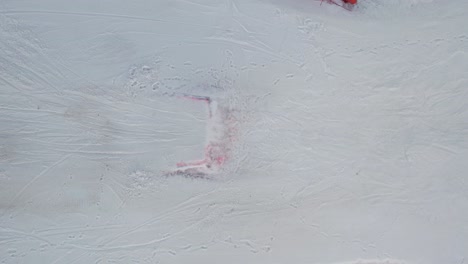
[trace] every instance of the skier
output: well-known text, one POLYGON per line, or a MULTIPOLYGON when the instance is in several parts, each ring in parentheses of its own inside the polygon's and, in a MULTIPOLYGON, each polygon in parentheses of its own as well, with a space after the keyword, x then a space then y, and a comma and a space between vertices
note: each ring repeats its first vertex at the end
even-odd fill
POLYGON ((357 0, 343 0, 344 3, 354 4, 352 5, 357 4, 357 0))

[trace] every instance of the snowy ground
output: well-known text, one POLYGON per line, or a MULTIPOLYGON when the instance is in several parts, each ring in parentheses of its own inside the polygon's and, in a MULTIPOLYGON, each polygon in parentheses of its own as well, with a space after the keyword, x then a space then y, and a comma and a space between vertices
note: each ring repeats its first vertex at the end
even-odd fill
POLYGON ((362 0, 352 12, 314 0, 66 0, 0 0, 0 263, 162 263, 463 264, 468 264, 468 4, 465 0, 362 0))

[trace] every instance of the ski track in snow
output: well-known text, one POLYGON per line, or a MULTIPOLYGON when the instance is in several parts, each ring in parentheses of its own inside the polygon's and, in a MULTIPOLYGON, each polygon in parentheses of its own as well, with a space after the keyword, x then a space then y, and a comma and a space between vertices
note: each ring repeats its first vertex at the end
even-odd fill
POLYGON ((220 263, 421 264, 465 264, 468 245, 468 183, 466 179, 468 148, 468 77, 468 32, 462 25, 468 20, 466 1, 400 0, 361 0, 351 12, 319 1, 243 0, 187 0, 135 1, 130 4, 88 0, 64 4, 58 0, 24 1, 5 0, 0 5, 0 263, 220 263))

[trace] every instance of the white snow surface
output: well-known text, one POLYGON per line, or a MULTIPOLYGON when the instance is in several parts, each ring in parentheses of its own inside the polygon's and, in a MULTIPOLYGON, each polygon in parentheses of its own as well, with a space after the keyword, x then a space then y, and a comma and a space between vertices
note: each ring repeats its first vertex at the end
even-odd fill
POLYGON ((464 0, 363 0, 351 11, 314 0, 0 0, 0 263, 180 263, 397 264, 467 264, 468 258, 468 2, 464 0))

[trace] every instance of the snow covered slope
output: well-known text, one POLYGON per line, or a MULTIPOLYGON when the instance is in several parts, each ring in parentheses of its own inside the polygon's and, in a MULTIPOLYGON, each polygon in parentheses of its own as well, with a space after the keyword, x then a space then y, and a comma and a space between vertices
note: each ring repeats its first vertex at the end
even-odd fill
POLYGON ((319 1, 303 0, 79 0, 1 0, 0 5, 0 263, 169 263, 460 264, 468 262, 468 13, 467 1, 395 0, 361 0, 352 12, 319 1))

